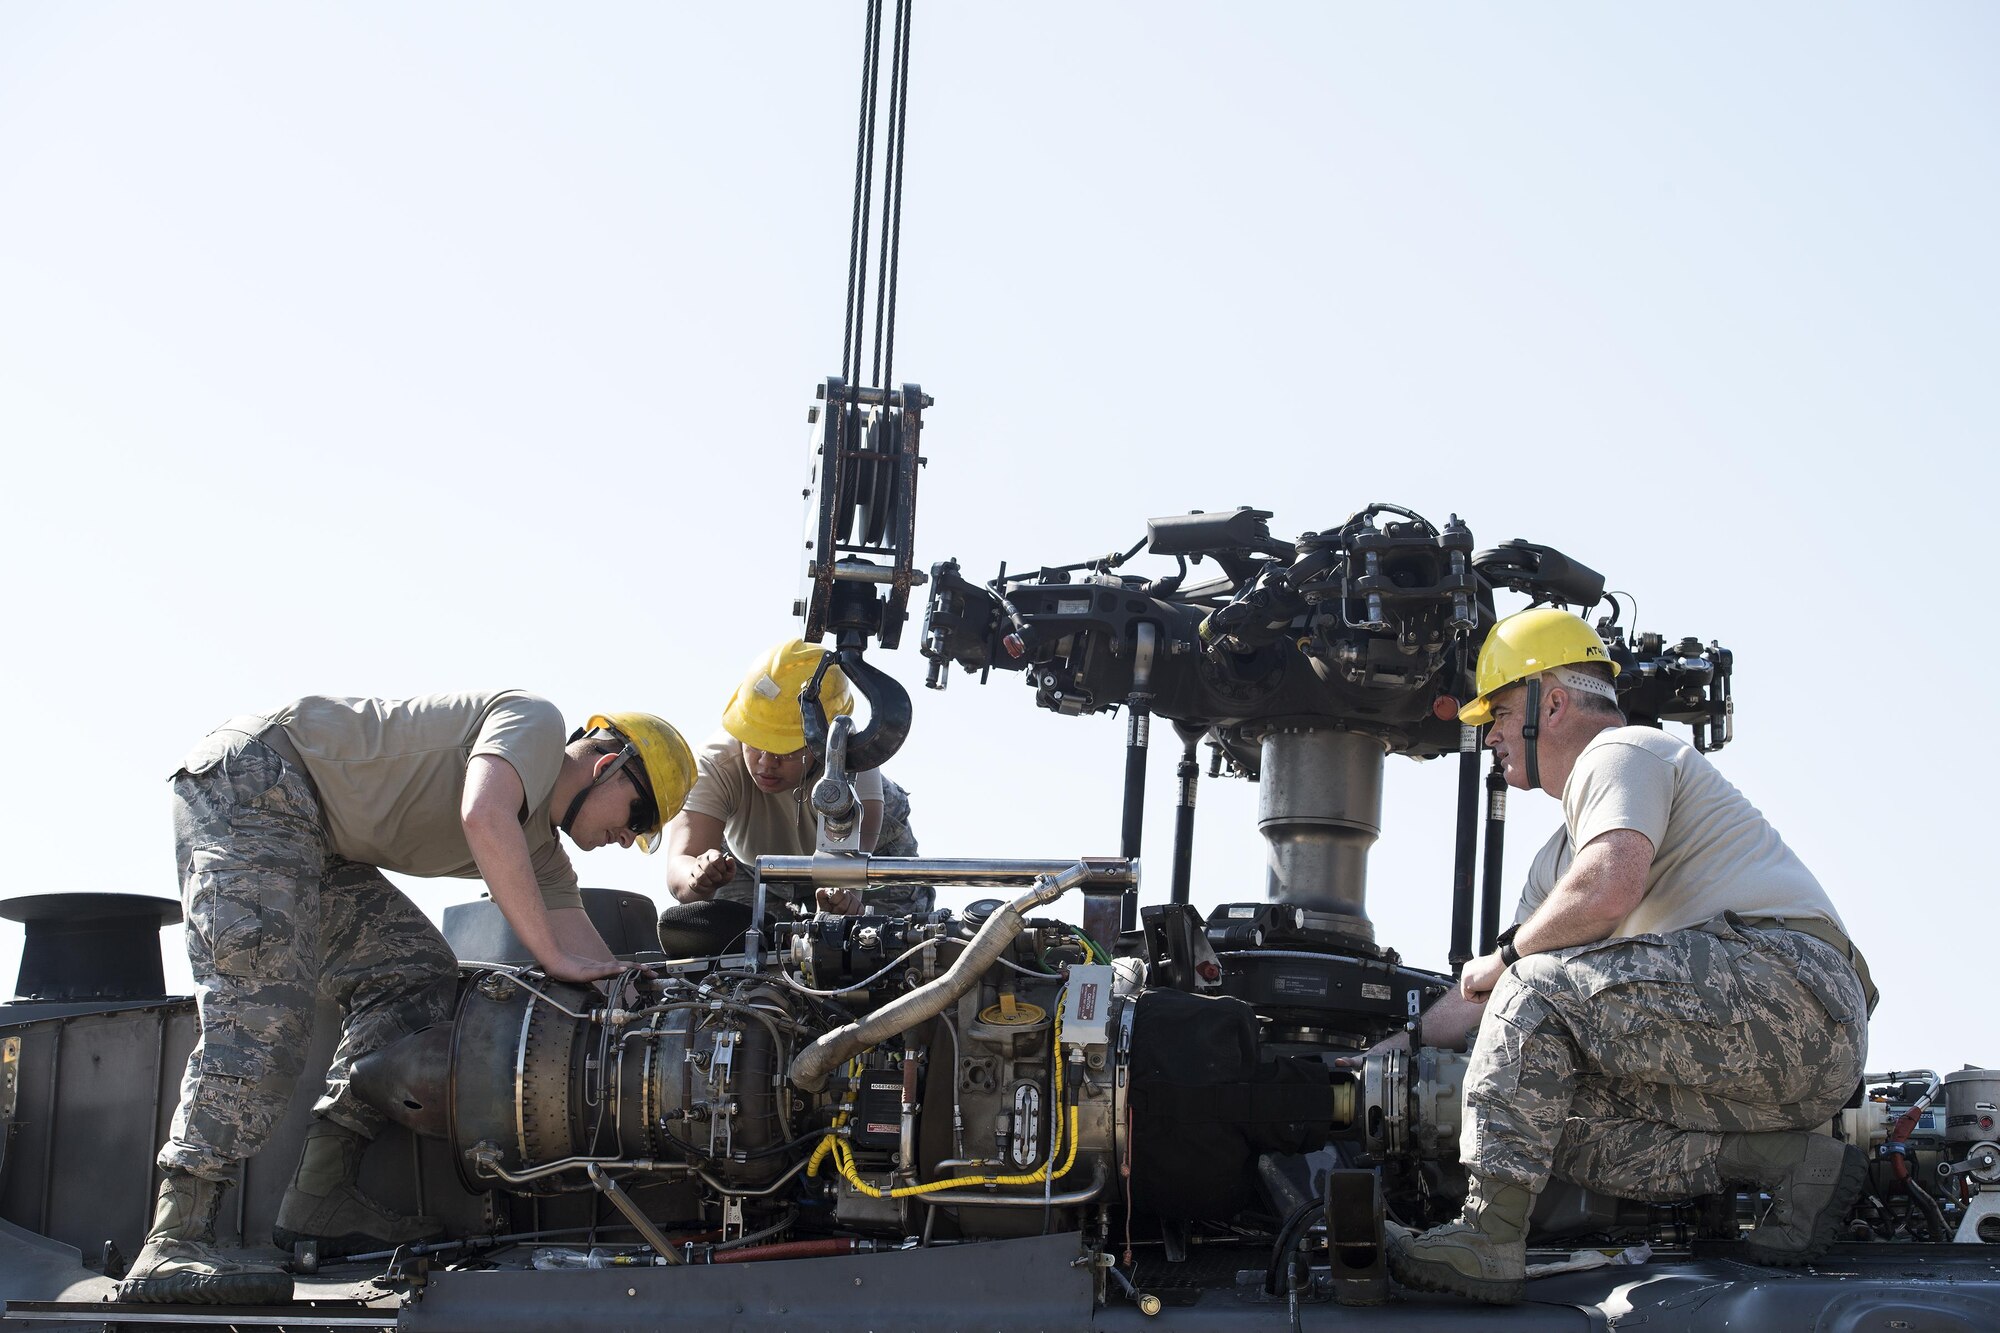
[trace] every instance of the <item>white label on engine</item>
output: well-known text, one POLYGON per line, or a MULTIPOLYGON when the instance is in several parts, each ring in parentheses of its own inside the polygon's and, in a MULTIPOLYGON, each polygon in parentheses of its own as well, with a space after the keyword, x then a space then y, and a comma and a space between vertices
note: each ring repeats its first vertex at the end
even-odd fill
POLYGON ((1059 599, 1056 604, 1056 610, 1058 615, 1081 615, 1086 614, 1090 611, 1091 605, 1089 598, 1082 599, 1059 599))
POLYGON ((1258 909, 1254 906, 1236 906, 1228 909, 1228 919, 1255 919, 1258 909))
POLYGON ((1363 982, 1360 987, 1361 997, 1365 1000, 1385 1002, 1391 1000, 1392 990, 1388 985, 1363 982))

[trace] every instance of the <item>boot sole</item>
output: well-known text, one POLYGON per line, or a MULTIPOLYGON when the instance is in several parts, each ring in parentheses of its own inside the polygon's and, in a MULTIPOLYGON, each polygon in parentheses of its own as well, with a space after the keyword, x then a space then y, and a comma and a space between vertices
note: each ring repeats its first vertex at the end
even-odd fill
POLYGON ((290 1303, 293 1298, 293 1280, 284 1273, 258 1273, 207 1275, 183 1272, 155 1277, 129 1278, 119 1284, 117 1295, 118 1301, 140 1303, 226 1305, 273 1305, 290 1303))
POLYGON ((1817 1260, 1839 1239, 1848 1216, 1867 1185, 1868 1169, 1866 1156, 1855 1145, 1847 1144, 1844 1149, 1841 1171, 1832 1196, 1816 1217, 1811 1238, 1804 1249, 1788 1250, 1773 1249, 1745 1240, 1745 1251, 1755 1263, 1781 1267, 1800 1266, 1817 1260))
POLYGON ((1401 1247, 1392 1244, 1388 1250, 1388 1265, 1394 1278, 1404 1286, 1419 1290, 1460 1296, 1495 1305, 1517 1305, 1525 1297, 1525 1279, 1504 1280, 1474 1278, 1443 1265, 1425 1264, 1409 1257, 1401 1247))

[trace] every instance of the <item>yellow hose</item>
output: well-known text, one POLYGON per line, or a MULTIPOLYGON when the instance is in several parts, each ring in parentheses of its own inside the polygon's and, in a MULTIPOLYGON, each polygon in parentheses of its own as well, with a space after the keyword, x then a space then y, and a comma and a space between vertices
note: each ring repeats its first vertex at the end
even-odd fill
MULTIPOLYGON (((1050 1158, 1032 1173, 1004 1176, 983 1175, 959 1177, 883 1190, 864 1181, 854 1163, 850 1145, 838 1136, 838 1130, 845 1125, 849 1112, 842 1110, 808 1162, 806 1175, 816 1177, 824 1160, 830 1153, 841 1176, 858 1192, 872 1198, 902 1198, 967 1187, 988 1186, 1022 1186, 1040 1184, 1048 1179, 1056 1144, 1051 1143, 1050 1158)), ((1052 1036, 1052 1100, 1058 1112, 1050 1118, 1053 1125, 1060 1129, 1063 1067, 1061 1014, 1062 996, 1058 995, 1057 1015, 1052 1036)), ((1079 1114, 1078 1107, 1068 1107, 1067 1157, 1054 1179, 1060 1179, 1071 1171, 1077 1158, 1079 1114)))

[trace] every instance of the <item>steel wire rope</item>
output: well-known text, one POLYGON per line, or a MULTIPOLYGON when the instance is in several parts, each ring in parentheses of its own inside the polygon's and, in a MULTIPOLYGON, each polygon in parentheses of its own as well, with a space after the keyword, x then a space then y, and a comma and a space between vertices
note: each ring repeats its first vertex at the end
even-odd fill
MULTIPOLYGON (((860 341, 858 325, 865 316, 866 258, 874 149, 874 117, 879 59, 879 32, 881 0, 871 0, 866 12, 862 86, 857 145, 855 192, 850 230, 850 258, 842 352, 842 379, 851 382, 853 369, 858 368, 860 341)), ((836 410, 836 404, 828 403, 828 411, 836 410)))
POLYGON ((878 265, 878 293, 873 370, 875 383, 888 395, 893 377, 893 352, 899 261, 903 164, 907 119, 909 36, 913 0, 898 0, 892 60, 889 121, 884 137, 885 156, 884 165, 885 189, 881 259, 878 265))

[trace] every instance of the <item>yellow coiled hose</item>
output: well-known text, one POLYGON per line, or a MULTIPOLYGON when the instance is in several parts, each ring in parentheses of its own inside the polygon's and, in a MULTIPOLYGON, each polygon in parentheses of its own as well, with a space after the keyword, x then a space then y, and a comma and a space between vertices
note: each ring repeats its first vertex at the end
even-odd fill
MULTIPOLYGON (((838 1173, 858 1192, 872 1198, 902 1198, 961 1188, 981 1186, 1023 1186, 1040 1184, 1048 1179, 1057 1144, 1052 1140, 1048 1157, 1034 1172, 1011 1175, 979 1175, 958 1177, 883 1190, 864 1181, 854 1163, 851 1147, 837 1132, 848 1122, 850 1110, 842 1110, 808 1162, 806 1175, 816 1177, 824 1161, 831 1155, 838 1173)), ((1063 995, 1058 997, 1052 1040, 1052 1127, 1062 1128, 1063 1067, 1061 1013, 1063 995)), ((1078 1149, 1079 1112, 1077 1106, 1069 1106, 1067 1124, 1067 1157, 1053 1178, 1060 1179, 1073 1169, 1078 1149)), ((858 1060, 849 1062, 850 1072, 858 1072, 858 1060)))

